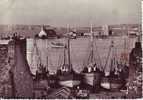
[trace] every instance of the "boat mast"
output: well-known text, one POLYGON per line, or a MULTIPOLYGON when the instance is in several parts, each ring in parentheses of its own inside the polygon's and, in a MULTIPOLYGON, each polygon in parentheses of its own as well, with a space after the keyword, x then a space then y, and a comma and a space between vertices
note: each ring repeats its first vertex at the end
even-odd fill
POLYGON ((91 39, 92 44, 93 42, 93 32, 92 28, 93 28, 91 23, 90 27, 91 39))
POLYGON ((67 46, 65 44, 64 51, 64 66, 66 63, 66 51, 65 53, 67 46))
POLYGON ((91 41, 90 39, 91 43, 91 61, 93 64, 93 53, 94 55, 93 50, 93 34, 92 25, 91 23, 90 29, 91 37, 91 41))
MULTIPOLYGON (((70 35, 68 35, 67 39, 68 39, 67 47, 68 59, 69 68, 71 71, 71 65, 70 52, 70 35)), ((67 31, 69 34, 70 29, 69 23, 67 26, 67 31)))
POLYGON ((69 68, 71 71, 71 65, 70 52, 70 37, 68 37, 68 46, 67 44, 68 52, 68 60, 69 68))
MULTIPOLYGON (((68 47, 67 43, 64 47, 64 66, 66 63, 66 50, 68 47)), ((66 31, 67 36, 69 32, 69 24, 67 24, 66 28, 67 26, 66 31)), ((66 39, 65 38, 65 40, 66 40, 66 39)))
POLYGON ((105 65, 103 69, 103 70, 105 73, 106 75, 106 67, 108 69, 109 67, 109 75, 111 71, 113 66, 113 61, 114 59, 113 54, 114 42, 112 40, 111 43, 108 54, 106 60, 105 65), (110 57, 111 57, 111 58, 110 59, 110 57))
POLYGON ((114 43, 115 42, 111 41, 111 51, 112 53, 111 58, 112 56, 111 60, 111 64, 110 73, 112 70, 114 65, 115 68, 114 63, 115 57, 113 49, 114 49, 114 43))
POLYGON ((36 39, 34 39, 33 48, 31 56, 32 57, 31 60, 31 66, 33 66, 33 65, 37 67, 38 70, 40 68, 42 63, 41 58, 40 51, 38 49, 37 42, 36 44, 36 39), (34 61, 36 60, 36 62, 34 61), (33 57, 34 57, 34 58, 33 59, 33 57), (35 57, 35 60, 34 59, 35 57))
POLYGON ((128 60, 127 55, 128 55, 127 50, 128 50, 127 43, 127 38, 125 36, 124 41, 124 47, 123 60, 123 64, 126 64, 128 60))
POLYGON ((47 55, 46 59, 47 57, 47 64, 46 71, 48 71, 48 63, 49 65, 48 59, 49 59, 47 55))

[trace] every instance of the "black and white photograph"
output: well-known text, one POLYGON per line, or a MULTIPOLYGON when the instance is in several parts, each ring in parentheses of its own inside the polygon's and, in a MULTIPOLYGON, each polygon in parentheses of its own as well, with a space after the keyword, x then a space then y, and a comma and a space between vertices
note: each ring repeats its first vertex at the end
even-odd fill
POLYGON ((143 1, 139 0, 0 0, 0 99, 75 99, 143 99, 142 90, 143 86, 142 85, 142 45, 143 1))

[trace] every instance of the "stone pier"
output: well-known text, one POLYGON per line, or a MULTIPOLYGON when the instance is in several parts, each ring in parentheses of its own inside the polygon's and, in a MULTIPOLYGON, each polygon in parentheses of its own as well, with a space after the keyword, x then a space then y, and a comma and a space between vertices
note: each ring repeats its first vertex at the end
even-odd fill
POLYGON ((31 74, 29 66, 26 59, 26 39, 18 39, 14 40, 10 40, 4 43, 0 43, 0 97, 7 98, 32 98, 33 96, 33 83, 32 74, 31 74))

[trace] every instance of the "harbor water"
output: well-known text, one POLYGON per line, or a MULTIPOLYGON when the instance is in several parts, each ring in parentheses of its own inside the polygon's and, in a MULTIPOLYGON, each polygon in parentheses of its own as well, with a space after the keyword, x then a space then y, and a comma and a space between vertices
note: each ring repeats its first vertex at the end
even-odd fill
MULTIPOLYGON (((135 38, 126 38, 126 39, 123 37, 109 37, 111 38, 103 39, 94 39, 94 49, 95 55, 94 53, 97 62, 100 66, 101 63, 101 67, 104 67, 107 59, 107 57, 111 43, 112 39, 114 41, 114 45, 116 50, 117 55, 117 59, 120 59, 122 53, 126 50, 128 54, 129 53, 130 53, 132 48, 134 47, 134 44, 137 39, 135 38), (126 41, 126 46, 125 44, 126 41)), ((62 48, 53 48, 51 42, 55 42, 66 43, 67 41, 67 40, 63 38, 61 39, 46 39, 44 40, 40 39, 36 40, 36 44, 38 49, 40 59, 42 64, 48 68, 50 72, 56 72, 57 68, 61 66, 63 63, 64 49, 62 48), (48 57, 48 61, 47 59, 48 57)), ((70 54, 71 62, 73 66, 73 68, 76 72, 80 72, 83 68, 87 61, 88 56, 90 48, 89 49, 90 38, 88 37, 82 37, 84 38, 71 39, 70 42, 70 54)), ((31 60, 36 56, 37 56, 34 52, 34 39, 27 39, 27 59, 32 73, 35 74, 35 73, 37 69, 36 64, 38 60, 31 60), (35 62, 35 66, 34 64, 35 62)))

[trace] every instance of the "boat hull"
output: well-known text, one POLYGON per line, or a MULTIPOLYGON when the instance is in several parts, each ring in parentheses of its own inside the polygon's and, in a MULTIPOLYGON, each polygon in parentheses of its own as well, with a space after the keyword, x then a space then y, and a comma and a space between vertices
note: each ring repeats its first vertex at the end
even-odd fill
POLYGON ((119 80, 111 78, 112 79, 107 78, 103 78, 101 83, 101 87, 105 89, 111 90, 115 90, 120 89, 123 85, 121 81, 122 80, 119 80))
POLYGON ((80 81, 78 80, 66 80, 64 81, 59 81, 59 84, 62 86, 71 87, 71 88, 80 84, 80 81))
POLYGON ((64 48, 66 46, 62 43, 53 43, 52 41, 51 46, 53 48, 64 48))
POLYGON ((84 83, 85 83, 91 86, 94 86, 94 73, 84 73, 84 83))
POLYGON ((53 48, 64 48, 64 46, 52 45, 50 46, 53 48))
POLYGON ((100 83, 100 77, 101 79, 100 73, 96 73, 94 72, 92 73, 83 73, 84 83, 89 85, 92 86, 99 85, 100 83))
POLYGON ((61 75, 57 76, 59 77, 59 85, 68 87, 72 87, 76 86, 80 84, 80 79, 79 75, 75 74, 68 74, 64 75, 61 75))

